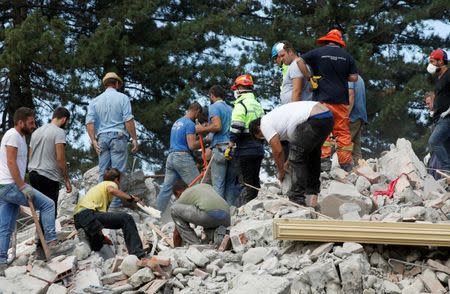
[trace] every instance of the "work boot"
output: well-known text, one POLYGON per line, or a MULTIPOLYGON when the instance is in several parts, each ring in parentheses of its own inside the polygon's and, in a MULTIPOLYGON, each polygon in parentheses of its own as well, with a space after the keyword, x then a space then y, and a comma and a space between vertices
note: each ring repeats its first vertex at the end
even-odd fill
POLYGON ((348 163, 344 164, 340 164, 341 169, 342 169, 347 172, 350 173, 351 173, 353 168, 353 164, 351 163, 348 163))
POLYGON ((0 264, 0 276, 5 276, 5 271, 8 267, 8 264, 7 263, 4 263, 0 264))
POLYGON ((70 241, 72 240, 64 241, 59 241, 55 240, 50 242, 49 241, 48 245, 50 253, 51 256, 54 257, 66 253, 74 248, 74 242, 70 241))
POLYGON ((325 157, 327 158, 321 158, 321 171, 324 172, 329 172, 331 170, 332 164, 330 157, 325 157))
POLYGON ((215 229, 214 234, 214 245, 219 246, 220 246, 224 238, 227 233, 227 230, 225 226, 222 225, 215 229))

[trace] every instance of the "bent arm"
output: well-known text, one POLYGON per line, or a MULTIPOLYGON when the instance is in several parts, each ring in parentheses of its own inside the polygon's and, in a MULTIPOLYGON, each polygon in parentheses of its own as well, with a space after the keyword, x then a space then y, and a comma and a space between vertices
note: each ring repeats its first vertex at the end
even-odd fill
POLYGON ((311 76, 311 74, 308 69, 306 65, 306 64, 302 58, 300 58, 297 60, 297 64, 300 70, 308 81, 311 76))
POLYGON ((201 147, 200 144, 199 140, 196 140, 196 136, 193 134, 187 134, 186 137, 189 149, 192 151, 200 148, 201 147))
POLYGON ((107 189, 108 193, 112 194, 114 196, 118 197, 127 201, 128 201, 133 197, 126 193, 122 191, 111 186, 108 186, 107 189))
POLYGON ((69 180, 67 165, 65 155, 65 144, 61 143, 57 143, 59 144, 55 144, 56 150, 56 158, 58 166, 62 174, 63 178, 65 182, 68 182, 69 180))
POLYGON ((279 174, 283 174, 284 172, 284 154, 279 135, 277 134, 269 141, 269 145, 270 144, 272 149, 272 153, 277 169, 279 174))
POLYGON ((214 116, 211 118, 211 122, 210 124, 205 126, 199 125, 196 126, 196 133, 210 133, 208 132, 216 133, 221 131, 222 129, 222 127, 220 117, 216 116, 214 116))

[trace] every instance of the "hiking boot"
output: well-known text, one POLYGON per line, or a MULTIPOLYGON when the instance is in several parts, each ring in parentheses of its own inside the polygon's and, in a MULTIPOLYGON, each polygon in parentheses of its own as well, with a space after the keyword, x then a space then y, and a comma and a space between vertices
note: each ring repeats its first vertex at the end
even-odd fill
POLYGON ((5 276, 5 271, 8 267, 8 264, 7 263, 4 263, 0 264, 0 276, 5 276))
POLYGON ((353 168, 353 164, 352 163, 349 163, 345 164, 340 164, 341 169, 342 169, 347 172, 350 173, 351 173, 353 168))
POLYGON ((328 157, 324 158, 321 158, 321 171, 324 172, 329 172, 331 170, 332 164, 331 159, 328 157))
POLYGON ((69 240, 64 242, 55 240, 48 243, 49 251, 50 251, 50 255, 54 257, 55 256, 61 255, 65 253, 66 253, 74 248, 74 242, 71 241, 73 240, 69 240))

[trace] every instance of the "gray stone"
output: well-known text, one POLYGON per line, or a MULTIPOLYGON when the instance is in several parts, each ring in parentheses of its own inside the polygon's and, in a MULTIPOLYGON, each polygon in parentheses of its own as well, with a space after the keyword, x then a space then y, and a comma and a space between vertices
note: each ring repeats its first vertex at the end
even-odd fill
POLYGON ((379 268, 385 271, 389 271, 390 269, 390 267, 386 260, 377 252, 374 252, 370 257, 370 265, 372 265, 374 267, 379 268))
POLYGON ((276 277, 268 275, 255 275, 244 273, 234 278, 231 283, 231 289, 226 293, 231 294, 245 294, 249 293, 272 294, 286 294, 290 293, 290 289, 291 283, 287 278, 281 277, 276 277))
POLYGON ((120 268, 121 271, 129 277, 131 276, 139 270, 139 266, 136 264, 139 259, 134 255, 127 255, 123 260, 119 268, 120 268))
POLYGON ((349 221, 357 221, 361 220, 361 217, 358 212, 354 211, 355 212, 350 212, 346 213, 341 216, 342 220, 349 221))
POLYGON ((189 248, 186 253, 186 257, 196 265, 200 267, 204 267, 209 261, 209 259, 204 256, 197 248, 193 247, 189 247, 189 248))
POLYGON ((52 282, 56 279, 57 275, 58 274, 49 267, 47 265, 44 261, 38 260, 37 260, 33 262, 32 271, 31 269, 30 275, 45 281, 52 282))
POLYGON ((246 246, 245 241, 252 241, 261 246, 273 240, 272 231, 272 219, 268 220, 255 220, 251 219, 242 221, 235 226, 230 228, 230 237, 233 249, 236 252, 243 252, 246 246))
POLYGON ((225 275, 230 274, 234 275, 239 274, 242 272, 242 266, 238 265, 240 264, 232 263, 227 263, 229 264, 225 264, 218 272, 219 275, 225 275))
POLYGON ((132 285, 133 287, 137 287, 145 283, 152 281, 155 277, 150 268, 146 267, 140 269, 129 278, 128 283, 132 285))
POLYGON ((389 281, 385 280, 383 283, 383 287, 386 294, 401 294, 401 289, 395 284, 389 281))
POLYGON ((333 248, 334 244, 335 243, 325 243, 323 244, 322 244, 312 251, 312 252, 309 257, 310 257, 310 259, 314 261, 318 259, 317 258, 323 254, 327 253, 333 248))
POLYGON ((314 264, 303 269, 304 272, 313 293, 328 293, 328 288, 330 287, 334 288, 336 283, 341 283, 335 266, 332 260, 326 260, 324 261, 319 261, 314 264))
POLYGON ((61 189, 58 194, 57 212, 57 216, 60 217, 66 215, 72 215, 75 207, 80 196, 79 194, 79 190, 74 186, 72 186, 72 191, 71 193, 67 193, 65 188, 61 189))
POLYGON ((340 263, 339 266, 342 284, 342 289, 344 293, 353 294, 360 294, 363 290, 363 281, 362 279, 364 274, 368 273, 370 266, 361 254, 355 254, 350 256, 345 260, 340 263))
POLYGON ((330 172, 330 176, 334 179, 338 180, 339 181, 344 181, 349 173, 340 168, 336 167, 337 168, 333 168, 330 172))
POLYGON ((442 194, 445 194, 446 192, 444 188, 430 175, 427 175, 424 180, 424 198, 426 199, 430 199, 432 193, 435 192, 442 194))
POLYGON ((26 266, 9 266, 5 271, 5 277, 9 279, 12 279, 18 276, 22 276, 22 275, 26 274, 27 271, 26 266))
POLYGON ((186 268, 178 267, 173 270, 173 275, 175 275, 175 276, 179 274, 186 275, 190 273, 191 271, 190 269, 186 268))
POLYGON ((311 294, 311 289, 309 285, 305 282, 299 279, 294 279, 294 281, 292 282, 290 294, 311 294))
POLYGON ((75 248, 73 254, 75 255, 77 260, 79 261, 84 260, 89 257, 90 253, 91 255, 91 250, 90 245, 84 242, 81 242, 77 244, 76 243, 75 248))
POLYGON ((343 217, 343 216, 347 214, 351 214, 355 213, 359 215, 361 208, 358 204, 352 203, 343 203, 343 204, 339 206, 339 213, 342 219, 343 217))
POLYGON ((333 218, 337 218, 340 216, 339 209, 340 206, 345 203, 354 203, 360 207, 360 216, 365 214, 369 214, 372 208, 373 204, 371 199, 360 194, 356 188, 356 187, 351 184, 346 184, 335 181, 332 181, 326 192, 326 195, 323 196, 319 202, 320 207, 322 213, 333 218))
POLYGON ((66 294, 68 292, 66 287, 56 284, 52 284, 48 289, 47 294, 66 294))
POLYGON ((403 218, 414 218, 417 220, 424 220, 426 211, 425 207, 420 206, 417 206, 413 207, 406 207, 401 210, 401 214, 403 215, 403 218))
POLYGON ((418 276, 411 285, 406 287, 402 290, 402 294, 418 294, 424 291, 424 285, 422 281, 418 276))
POLYGON ((264 259, 267 254, 267 249, 263 247, 257 247, 255 248, 251 248, 246 252, 243 254, 242 259, 243 265, 250 264, 257 264, 264 260, 264 259))
POLYGON ((105 284, 112 284, 118 281, 124 280, 128 278, 128 276, 122 272, 120 271, 118 272, 116 272, 108 274, 102 277, 101 278, 102 283, 105 284))
POLYGON ((356 181, 355 185, 358 191, 363 194, 366 190, 367 192, 371 185, 371 184, 367 178, 362 176, 359 176, 356 181))
POLYGON ((341 248, 341 246, 337 246, 333 248, 334 255, 341 258, 355 253, 360 253, 364 251, 364 249, 359 243, 345 242, 341 248))
POLYGON ((266 272, 270 273, 279 267, 279 263, 278 258, 274 256, 267 259, 261 264, 260 268, 261 270, 265 270, 266 272))
POLYGON ((97 166, 95 166, 84 173, 83 178, 83 182, 85 190, 85 192, 89 191, 89 189, 96 185, 98 183, 99 167, 97 166))
POLYGON ((79 271, 75 277, 74 278, 75 289, 73 290, 83 292, 83 288, 84 289, 90 286, 101 286, 101 282, 97 272, 95 269, 86 269, 88 270, 79 271))
MULTIPOLYGON (((282 218, 288 218, 305 219, 312 219, 312 217, 313 213, 309 210, 305 209, 296 209, 294 212, 282 215, 281 219, 282 218)), ((272 220, 272 217, 271 218, 272 220)))
POLYGON ((29 275, 22 275, 24 276, 19 276, 13 279, 8 279, 0 276, 0 289, 2 294, 17 294, 21 293, 32 294, 40 294, 45 293, 48 287, 48 283, 37 278, 33 277, 29 275))

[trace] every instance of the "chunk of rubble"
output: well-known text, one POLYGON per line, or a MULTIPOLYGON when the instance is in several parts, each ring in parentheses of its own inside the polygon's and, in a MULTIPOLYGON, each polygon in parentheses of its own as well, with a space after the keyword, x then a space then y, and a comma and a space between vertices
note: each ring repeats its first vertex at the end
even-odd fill
POLYGON ((137 256, 133 255, 129 255, 125 257, 121 263, 120 267, 119 267, 121 271, 125 274, 130 277, 131 276, 139 270, 139 266, 137 264, 138 260, 137 256))
POLYGON ((226 293, 229 294, 260 293, 285 294, 289 293, 291 282, 287 278, 281 277, 276 277, 269 275, 255 275, 244 273, 234 278, 231 283, 231 289, 226 293))

